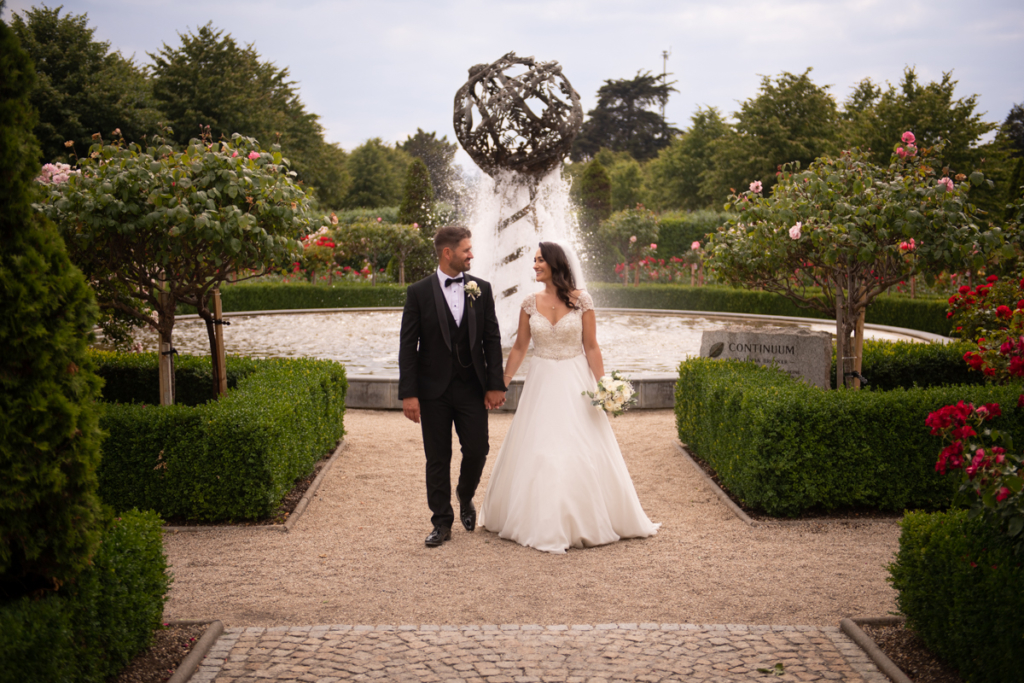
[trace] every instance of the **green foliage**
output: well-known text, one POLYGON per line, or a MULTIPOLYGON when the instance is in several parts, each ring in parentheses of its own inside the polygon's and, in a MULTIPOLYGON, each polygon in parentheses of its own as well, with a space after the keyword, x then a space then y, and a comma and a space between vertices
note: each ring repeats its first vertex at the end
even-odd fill
POLYGON ((709 207, 720 207, 728 193, 715 181, 714 174, 719 164, 714 145, 730 134, 731 129, 718 110, 713 107, 700 107, 691 118, 691 126, 672 139, 670 145, 660 150, 657 157, 651 161, 647 168, 650 175, 649 200, 651 206, 657 210, 672 209, 694 210, 709 207))
POLYGON ((375 208, 399 205, 403 197, 403 181, 410 159, 409 155, 401 150, 388 146, 379 138, 372 138, 353 150, 348 158, 348 169, 353 181, 344 204, 345 208, 375 208))
POLYGON ((649 72, 638 72, 636 77, 629 79, 607 79, 599 89, 597 106, 587 114, 587 118, 573 143, 571 157, 575 161, 594 157, 601 148, 628 153, 636 160, 647 160, 654 157, 660 149, 668 145, 672 135, 677 131, 668 124, 659 112, 652 111, 651 107, 662 106, 668 101, 671 92, 677 92, 672 83, 665 83, 661 77, 653 75, 649 72))
POLYGON ((55 683, 102 683, 118 673, 132 658, 151 644, 154 630, 159 627, 170 579, 162 545, 161 519, 154 513, 131 510, 107 524, 92 564, 80 574, 76 581, 42 598, 24 597, 0 605, 0 631, 5 635, 0 641, 0 683, 23 683, 27 681, 47 681, 55 683))
MULTIPOLYGON (((644 284, 634 287, 625 287, 606 283, 588 282, 588 287, 600 307, 706 311, 804 317, 826 319, 823 313, 798 307, 794 302, 780 295, 767 292, 719 286, 692 287, 678 284, 644 284)), ((945 300, 912 299, 892 296, 881 296, 867 309, 866 322, 908 328, 943 335, 949 334, 949 322, 945 316, 945 300)))
MULTIPOLYGON (((192 407, 179 405, 161 407, 139 403, 108 404, 102 427, 108 432, 99 473, 102 500, 119 510, 135 507, 156 510, 163 516, 207 521, 257 519, 271 514, 299 477, 310 474, 316 461, 332 450, 344 433, 343 421, 347 383, 344 367, 336 362, 307 359, 272 359, 256 361, 256 368, 239 378, 236 387, 218 401, 192 407)), ((139 356, 149 359, 151 382, 155 383, 158 362, 155 354, 129 355, 127 371, 137 377, 139 356)), ((104 356, 100 372, 109 376, 122 372, 120 357, 104 356)))
POLYGON ((32 65, 10 28, 0 20, 0 312, 0 417, 0 601, 70 581, 89 564, 98 542, 97 520, 99 513, 96 474, 100 441, 98 399, 100 383, 85 352, 97 317, 96 302, 81 272, 71 264, 57 231, 46 219, 33 213, 31 203, 39 152, 31 131, 35 120, 27 98, 34 84, 32 65))
MULTIPOLYGON (((827 86, 819 86, 811 81, 809 68, 800 75, 784 72, 774 79, 767 76, 762 77, 761 88, 757 96, 743 102, 739 111, 734 114, 736 123, 730 132, 717 138, 711 145, 710 155, 715 161, 715 166, 702 181, 701 188, 709 197, 722 198, 754 181, 762 181, 766 192, 774 185, 778 166, 795 161, 806 169, 816 158, 838 152, 840 134, 838 108, 827 86)), ((898 139, 898 135, 888 141, 884 149, 891 149, 892 141, 898 139)))
MULTIPOLYGON (((104 381, 102 392, 103 400, 110 403, 139 403, 153 405, 159 404, 158 386, 152 382, 153 364, 152 354, 140 353, 120 353, 91 349, 90 354, 98 367, 98 373, 104 381)), ((176 402, 189 407, 201 405, 214 398, 212 391, 212 369, 209 357, 179 355, 175 359, 176 402)), ((259 361, 248 357, 240 356, 228 356, 226 370, 228 389, 235 389, 239 381, 258 369, 259 361)))
POLYGON ((458 170, 453 161, 459 146, 455 143, 448 143, 446 135, 438 139, 435 132, 427 133, 417 127, 417 133, 395 146, 413 157, 421 159, 426 165, 429 172, 434 197, 447 202, 455 201, 458 197, 458 170))
POLYGON ((88 150, 94 132, 109 135, 117 128, 127 140, 141 141, 145 135, 156 133, 161 118, 145 70, 132 59, 111 51, 109 42, 94 40, 95 29, 89 27, 87 15, 62 14, 62 7, 52 8, 41 6, 28 9, 12 16, 12 27, 35 65, 38 79, 30 98, 40 117, 33 131, 43 147, 43 158, 48 161, 67 161, 69 152, 88 150), (67 141, 74 143, 74 149, 64 146, 67 141))
POLYGON ((592 236, 601 222, 610 217, 612 211, 611 204, 612 200, 611 179, 608 172, 600 161, 595 159, 586 164, 577 184, 574 188, 579 207, 579 221, 581 230, 588 236, 592 236))
MULTIPOLYGON (((876 391, 885 391, 903 387, 925 387, 951 385, 984 385, 984 378, 980 373, 972 372, 963 359, 964 353, 976 349, 974 344, 959 342, 946 344, 938 343, 921 343, 866 339, 864 343, 861 373, 870 381, 869 388, 876 391)), ((832 365, 832 387, 835 388, 835 358, 833 354, 832 365)))
POLYGON ((264 153, 255 140, 235 135, 230 142, 211 143, 194 139, 180 154, 165 145, 144 150, 135 144, 97 144, 92 147, 95 156, 80 160, 80 173, 72 175, 68 182, 51 184, 41 210, 60 226, 74 263, 82 268, 96 290, 101 307, 109 313, 102 326, 116 339, 123 337, 124 318, 136 325, 147 324, 170 342, 173 326, 173 312, 178 302, 193 305, 206 320, 212 320, 210 301, 212 290, 235 274, 261 273, 290 261, 301 248, 295 238, 324 220, 312 212, 306 192, 295 183, 279 148, 264 153))
POLYGON ((399 206, 394 206, 383 206, 375 208, 365 208, 349 209, 338 212, 336 216, 339 226, 349 225, 354 223, 376 221, 379 217, 383 223, 400 223, 398 218, 399 206))
POLYGON ((407 224, 417 224, 425 237, 432 237, 434 225, 433 215, 434 193, 432 188, 430 174, 427 166, 422 159, 414 157, 406 172, 402 203, 399 209, 398 216, 399 222, 407 224))
POLYGON ((659 216, 658 253, 661 257, 682 256, 690 252, 694 241, 700 242, 702 247, 707 244, 708 236, 716 232, 719 227, 725 225, 729 219, 729 214, 712 210, 699 210, 690 212, 678 212, 664 213, 659 216))
MULTIPOLYGON (((748 506, 774 516, 792 516, 816 509, 828 510, 859 506, 891 511, 946 508, 953 502, 958 482, 935 472, 935 460, 942 443, 924 427, 928 414, 957 400, 1015 406, 1021 387, 958 386, 900 389, 889 391, 822 390, 799 381, 775 368, 760 367, 751 362, 694 358, 681 363, 675 407, 679 439, 714 469, 724 486, 748 506)), ((992 425, 1008 432, 1016 439, 1024 437, 1024 421, 1018 411, 1009 412, 992 425)))
POLYGON ((288 70, 262 60, 254 45, 240 46, 230 35, 215 29, 209 23, 193 32, 179 33, 181 44, 173 48, 165 44, 157 54, 151 54, 154 94, 174 131, 174 140, 182 147, 208 130, 213 139, 231 139, 234 134, 255 138, 266 148, 277 143, 290 160, 292 169, 303 183, 314 190, 322 205, 337 209, 346 195, 350 181, 346 167, 345 153, 336 145, 325 143, 319 117, 306 110, 288 70))
POLYGON ((1019 679, 1024 666, 1024 591, 1024 570, 1019 557, 1014 555, 1009 542, 980 519, 969 519, 965 510, 944 513, 908 513, 901 524, 902 531, 896 560, 889 568, 891 585, 898 591, 897 606, 907 618, 907 626, 915 631, 932 651, 941 652, 944 659, 959 669, 965 681, 972 683, 998 683, 1019 679))
POLYGON ((362 284, 328 284, 297 282, 290 283, 252 282, 225 286, 222 290, 222 304, 225 312, 252 311, 308 309, 376 307, 402 307, 405 302, 405 287, 395 284, 382 284, 372 287, 362 284))
POLYGON ((641 205, 616 212, 599 226, 597 236, 600 244, 619 262, 631 260, 633 256, 639 253, 641 248, 648 246, 658 240, 659 221, 656 215, 641 205))

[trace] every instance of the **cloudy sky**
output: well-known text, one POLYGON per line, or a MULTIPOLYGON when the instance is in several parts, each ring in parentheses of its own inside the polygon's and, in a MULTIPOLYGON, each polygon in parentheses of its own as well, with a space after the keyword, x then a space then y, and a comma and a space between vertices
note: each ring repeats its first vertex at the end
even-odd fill
MULTIPOLYGON (((1013 104, 1024 101, 1024 3, 1019 0, 698 0, 535 0, 476 2, 465 0, 181 0, 161 4, 148 0, 66 0, 64 11, 87 15, 98 38, 145 64, 163 45, 178 46, 178 35, 210 22, 243 43, 254 43, 263 58, 289 69, 309 110, 320 115, 328 139, 350 150, 371 136, 399 142, 420 128, 453 138, 451 104, 471 65, 495 60, 508 51, 560 62, 587 110, 596 104, 596 92, 605 79, 628 78, 643 70, 662 72, 662 51, 672 51, 666 66, 678 90, 666 108, 667 119, 684 129, 697 106, 711 105, 730 115, 742 100, 755 96, 762 76, 813 69, 812 77, 819 85, 829 85, 840 103, 859 80, 868 77, 879 83, 898 82, 905 66, 915 66, 922 81, 939 80, 945 71, 953 71, 959 96, 979 94, 979 109, 991 121, 1002 122, 1013 104)), ((29 0, 9 0, 3 18, 39 3, 29 0)), ((472 166, 467 156, 460 152, 460 164, 472 166)))

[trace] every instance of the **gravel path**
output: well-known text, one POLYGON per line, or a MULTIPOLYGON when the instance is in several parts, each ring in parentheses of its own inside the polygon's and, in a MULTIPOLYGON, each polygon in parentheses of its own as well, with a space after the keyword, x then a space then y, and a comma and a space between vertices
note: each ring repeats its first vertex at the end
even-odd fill
MULTIPOLYGON (((436 550, 423 546, 429 528, 419 427, 405 420, 399 412, 350 410, 346 415, 347 447, 295 528, 288 534, 257 528, 224 528, 194 533, 164 534, 165 546, 175 577, 165 612, 168 618, 217 618, 230 627, 329 624, 588 624, 628 622, 712 624, 800 624, 835 626, 842 617, 887 614, 895 609, 895 592, 887 585, 885 565, 893 559, 899 532, 895 523, 827 522, 750 528, 734 517, 677 453, 672 411, 634 411, 611 421, 642 502, 651 520, 664 523, 658 535, 555 556, 519 546, 480 529, 470 535, 457 525, 452 540, 436 550)), ((494 458, 513 415, 491 414, 491 456, 475 501, 480 505, 494 458)))

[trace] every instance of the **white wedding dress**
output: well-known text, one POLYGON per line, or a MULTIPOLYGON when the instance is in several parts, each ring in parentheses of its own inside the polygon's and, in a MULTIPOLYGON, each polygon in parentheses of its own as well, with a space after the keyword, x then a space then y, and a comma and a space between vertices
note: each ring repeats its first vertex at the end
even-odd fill
POLYGON ((651 523, 642 508, 606 414, 591 405, 591 399, 581 392, 596 390, 596 384, 582 348, 582 313, 593 308, 592 297, 584 290, 578 300, 579 308, 570 311, 554 325, 536 310, 535 295, 529 295, 521 306, 529 316, 534 352, 513 421, 496 459, 481 509, 480 522, 484 528, 526 546, 553 553, 565 553, 568 547, 587 547, 611 543, 625 537, 647 537, 656 534, 660 524, 651 523))

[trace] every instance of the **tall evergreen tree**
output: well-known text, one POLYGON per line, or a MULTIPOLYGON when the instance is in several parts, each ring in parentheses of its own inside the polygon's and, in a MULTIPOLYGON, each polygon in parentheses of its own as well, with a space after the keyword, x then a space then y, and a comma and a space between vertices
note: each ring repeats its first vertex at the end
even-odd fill
POLYGON ((628 152, 640 162, 653 158, 659 150, 669 144, 672 136, 678 131, 668 124, 660 113, 652 109, 666 104, 671 92, 677 92, 672 83, 662 82, 661 76, 655 76, 648 72, 639 73, 632 79, 608 79, 598 91, 598 105, 589 112, 580 132, 573 142, 571 157, 574 161, 593 158, 601 148, 628 152))
POLYGON ((1003 131, 1013 149, 1012 154, 1013 158, 1020 158, 1024 157, 1024 104, 1017 103, 1013 106, 1008 114, 1003 126, 1003 131))
POLYGON ((116 128, 129 141, 141 141, 143 136, 156 132, 162 116, 153 97, 150 82, 143 69, 133 61, 110 49, 110 42, 94 40, 94 28, 89 27, 87 15, 62 14, 62 9, 42 6, 29 9, 12 17, 12 28, 35 65, 38 78, 29 99, 40 116, 34 131, 42 146, 44 159, 48 161, 67 160, 66 141, 73 141, 79 154, 84 154, 91 144, 91 136, 97 132, 109 137, 116 128))
POLYGON ((647 169, 650 175, 650 197, 651 207, 657 209, 684 209, 693 210, 722 204, 728 195, 716 195, 712 174, 717 165, 714 149, 714 143, 731 132, 729 126, 715 107, 699 108, 691 118, 691 126, 673 139, 670 145, 659 152, 658 156, 649 163, 647 169))
POLYGON ((577 193, 580 210, 580 226, 585 235, 593 235, 600 223, 608 218, 612 212, 612 188, 611 179, 606 169, 598 160, 594 159, 587 164, 579 180, 579 187, 577 193))
POLYGON ((410 159, 406 153, 386 145, 380 138, 372 138, 353 150, 348 157, 348 169, 352 179, 352 183, 345 201, 345 208, 375 208, 399 205, 402 199, 403 181, 410 159))
POLYGON ((433 231, 432 221, 434 196, 430 174, 427 166, 421 158, 415 157, 409 165, 406 173, 402 203, 399 210, 398 217, 399 222, 405 224, 418 224, 421 232, 424 236, 433 237, 433 231))
POLYGON ((278 143, 301 181, 314 189, 320 202, 335 209, 347 192, 349 182, 344 152, 324 141, 319 116, 306 110, 288 70, 262 60, 254 45, 240 46, 232 36, 207 24, 193 33, 179 34, 181 45, 173 48, 165 44, 158 53, 149 55, 153 60, 153 92, 174 131, 173 138, 182 147, 205 131, 207 126, 213 139, 230 138, 233 133, 255 138, 267 148, 278 143))
POLYGON ((415 136, 408 136, 404 143, 399 143, 397 147, 411 156, 422 159, 429 171, 434 197, 442 201, 453 201, 457 194, 458 171, 453 162, 459 146, 455 143, 449 143, 446 135, 438 139, 435 132, 426 133, 418 127, 415 136))
POLYGON ((52 590, 71 580, 88 565, 98 543, 100 507, 96 492, 101 433, 98 425, 100 380, 92 370, 86 347, 98 315, 94 298, 81 272, 71 265, 55 227, 33 211, 34 180, 39 168, 39 149, 31 132, 36 122, 28 98, 34 87, 33 66, 10 27, 0 20, 0 349, 0 550, 0 602, 40 589, 52 590))

